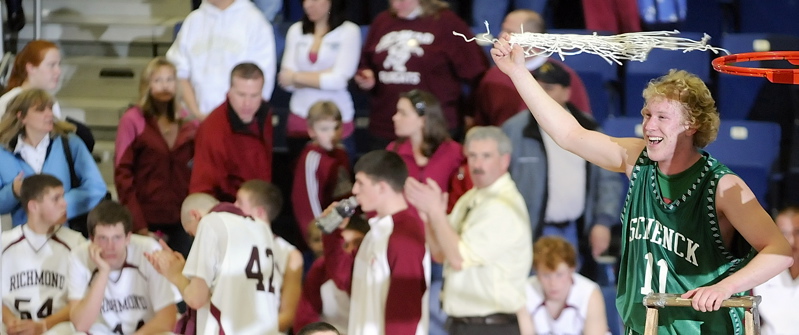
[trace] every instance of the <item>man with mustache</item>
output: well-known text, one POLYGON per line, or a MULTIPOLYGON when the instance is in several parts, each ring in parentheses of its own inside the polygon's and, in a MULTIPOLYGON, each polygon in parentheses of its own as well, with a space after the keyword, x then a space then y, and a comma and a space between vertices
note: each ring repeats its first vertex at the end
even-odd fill
POLYGON ((419 212, 425 221, 427 241, 432 255, 438 261, 445 261, 443 289, 441 295, 444 310, 449 316, 447 329, 450 335, 471 334, 520 334, 520 326, 529 325, 529 316, 522 312, 525 305, 525 279, 531 270, 532 254, 532 239, 527 209, 524 201, 508 171, 510 161, 511 143, 507 136, 497 127, 474 127, 467 133, 464 149, 474 187, 463 195, 456 203, 450 215, 446 215, 447 197, 431 178, 424 183, 412 178, 407 179, 405 189, 407 199, 419 212))

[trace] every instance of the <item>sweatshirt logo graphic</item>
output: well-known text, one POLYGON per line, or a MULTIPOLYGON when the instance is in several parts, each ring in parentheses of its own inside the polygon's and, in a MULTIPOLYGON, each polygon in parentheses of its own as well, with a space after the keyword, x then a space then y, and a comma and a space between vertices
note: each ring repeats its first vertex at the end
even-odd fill
POLYGON ((379 78, 382 83, 391 84, 419 84, 419 72, 408 72, 406 65, 411 56, 415 56, 419 57, 424 55, 424 50, 421 45, 428 45, 432 44, 435 38, 433 34, 425 32, 418 32, 410 30, 393 31, 381 37, 376 47, 376 53, 387 51, 387 56, 383 63, 385 69, 395 71, 380 71, 379 78))

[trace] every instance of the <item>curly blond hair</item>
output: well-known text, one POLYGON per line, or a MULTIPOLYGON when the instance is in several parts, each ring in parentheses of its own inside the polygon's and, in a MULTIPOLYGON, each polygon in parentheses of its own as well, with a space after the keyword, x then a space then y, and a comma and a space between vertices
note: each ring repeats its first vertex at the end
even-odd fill
POLYGON ((553 271, 556 270, 560 263, 564 263, 571 268, 575 268, 577 264, 577 256, 575 248, 569 242, 562 238, 557 236, 546 236, 541 238, 533 245, 533 267, 536 269, 541 269, 553 271))
POLYGON ((679 102, 685 112, 684 117, 687 125, 696 130, 693 139, 694 146, 702 149, 716 139, 719 128, 720 121, 718 112, 715 106, 715 102, 709 90, 703 81, 695 75, 685 71, 672 69, 668 74, 650 81, 643 92, 643 96, 646 102, 642 114, 648 103, 652 102, 657 98, 664 98, 679 102))

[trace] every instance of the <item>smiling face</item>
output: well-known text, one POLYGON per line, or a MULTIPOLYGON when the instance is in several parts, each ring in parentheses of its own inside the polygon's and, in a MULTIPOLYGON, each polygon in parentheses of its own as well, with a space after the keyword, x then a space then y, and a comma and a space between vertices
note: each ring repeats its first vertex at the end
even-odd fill
POLYGON ((37 67, 30 63, 26 64, 27 76, 27 82, 34 88, 38 88, 51 91, 57 87, 61 72, 60 64, 61 60, 60 50, 51 48, 46 51, 41 63, 37 67))
POLYGON ((101 257, 110 265, 111 269, 117 270, 121 269, 126 259, 127 247, 130 241, 131 233, 126 234, 122 222, 111 225, 107 224, 99 224, 94 227, 94 231, 92 237, 92 242, 99 246, 102 250, 101 257))
POLYGON ((424 122, 424 117, 419 115, 409 99, 403 97, 398 100, 395 114, 391 117, 394 124, 395 135, 399 137, 411 137, 423 132, 424 122))
POLYGON ((682 150, 693 147, 693 134, 696 132, 688 124, 685 119, 685 113, 681 105, 676 101, 660 97, 656 97, 647 103, 642 111, 644 139, 646 143, 647 152, 650 159, 654 161, 661 162, 667 161, 672 158, 677 150, 682 150))

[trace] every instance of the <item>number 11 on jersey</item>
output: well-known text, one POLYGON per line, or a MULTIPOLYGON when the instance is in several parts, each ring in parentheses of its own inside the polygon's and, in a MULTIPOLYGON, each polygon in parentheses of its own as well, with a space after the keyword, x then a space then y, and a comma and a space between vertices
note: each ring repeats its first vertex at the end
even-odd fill
MULTIPOLYGON (((652 282, 653 268, 654 258, 652 252, 645 254, 646 265, 645 272, 644 285, 641 289, 641 294, 646 295, 652 292, 652 282)), ((658 293, 665 293, 668 267, 667 263, 664 259, 660 259, 656 262, 658 269, 658 293)))

